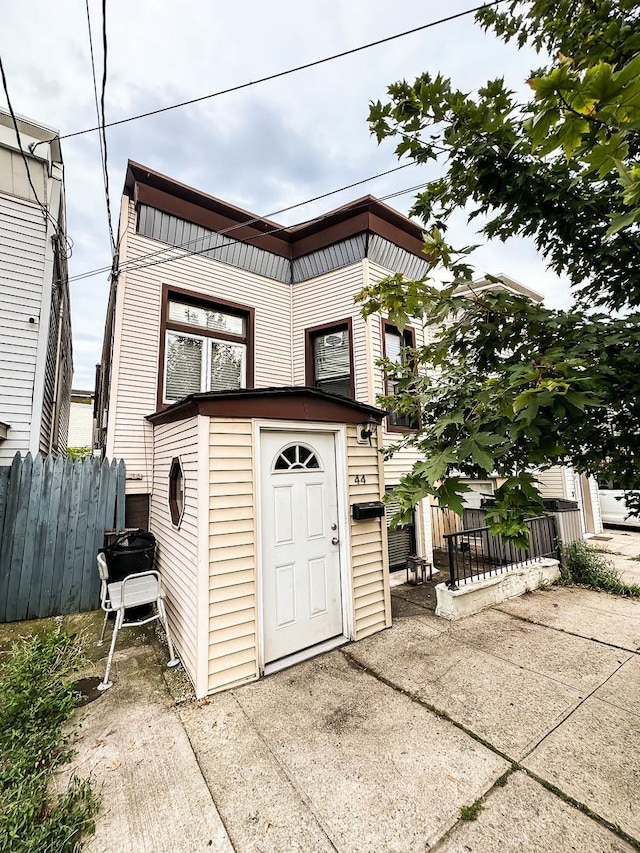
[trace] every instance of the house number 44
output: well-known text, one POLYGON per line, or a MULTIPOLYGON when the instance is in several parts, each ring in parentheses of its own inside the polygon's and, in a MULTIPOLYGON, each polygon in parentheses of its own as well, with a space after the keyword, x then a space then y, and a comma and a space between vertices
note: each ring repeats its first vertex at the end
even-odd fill
POLYGON ((364 475, 356 475, 355 478, 355 484, 358 485, 362 484, 366 484, 366 476, 364 475))

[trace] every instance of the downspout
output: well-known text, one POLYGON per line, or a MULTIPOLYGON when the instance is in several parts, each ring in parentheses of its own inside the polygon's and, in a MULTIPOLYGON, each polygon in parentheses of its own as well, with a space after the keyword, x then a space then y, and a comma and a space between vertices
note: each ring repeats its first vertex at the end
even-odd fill
MULTIPOLYGON (((62 284, 60 280, 57 285, 60 295, 58 310, 57 325, 57 336, 55 366, 55 380, 53 397, 52 402, 52 424, 49 439, 48 453, 51 454, 53 445, 54 433, 56 434, 56 438, 59 439, 58 430, 56 427, 58 416, 58 400, 61 366, 60 361, 62 322, 64 302, 62 284)), ((60 246, 58 240, 56 240, 56 251, 60 252, 60 246)))

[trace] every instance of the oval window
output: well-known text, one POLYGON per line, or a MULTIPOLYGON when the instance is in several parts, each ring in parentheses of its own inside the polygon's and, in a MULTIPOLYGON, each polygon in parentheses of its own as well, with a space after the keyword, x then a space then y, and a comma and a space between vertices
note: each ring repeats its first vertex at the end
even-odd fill
POLYGON ((301 444, 292 444, 280 450, 276 456, 273 470, 281 472, 299 470, 320 470, 321 466, 316 453, 310 448, 301 444))

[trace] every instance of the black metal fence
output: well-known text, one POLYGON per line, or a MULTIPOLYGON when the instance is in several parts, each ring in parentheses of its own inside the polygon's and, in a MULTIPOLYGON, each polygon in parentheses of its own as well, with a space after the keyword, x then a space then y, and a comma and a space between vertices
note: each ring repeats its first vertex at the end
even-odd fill
POLYGON ((555 520, 551 514, 528 519, 529 535, 529 547, 525 549, 517 548, 512 542, 490 535, 488 526, 442 534, 447 546, 449 565, 449 588, 457 589, 461 583, 502 573, 510 565, 531 563, 545 557, 558 558, 558 541, 555 520))

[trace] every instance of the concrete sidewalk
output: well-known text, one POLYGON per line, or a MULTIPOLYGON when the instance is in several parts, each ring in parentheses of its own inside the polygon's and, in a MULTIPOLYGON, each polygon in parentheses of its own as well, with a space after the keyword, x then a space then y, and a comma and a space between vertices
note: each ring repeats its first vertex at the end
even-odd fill
POLYGON ((591 538, 586 542, 593 547, 605 552, 608 559, 615 569, 619 571, 621 578, 625 583, 640 585, 640 530, 605 528, 602 534, 591 538))
POLYGON ((77 755, 70 770, 93 775, 101 789, 102 808, 88 852, 114 850, 144 853, 207 851, 427 851, 595 851, 630 851, 640 846, 640 602, 574 587, 535 592, 457 624, 435 618, 423 588, 400 587, 394 591, 394 628, 251 684, 195 702, 180 675, 164 669, 164 651, 151 633, 123 632, 112 689, 78 712, 77 755))

